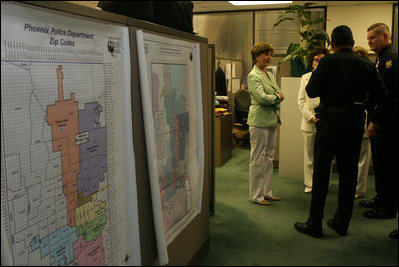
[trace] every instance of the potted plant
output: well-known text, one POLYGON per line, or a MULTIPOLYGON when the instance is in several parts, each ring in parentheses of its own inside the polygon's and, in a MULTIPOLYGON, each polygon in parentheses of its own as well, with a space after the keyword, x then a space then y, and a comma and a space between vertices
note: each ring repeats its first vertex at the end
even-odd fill
POLYGON ((330 40, 328 35, 324 30, 318 29, 315 26, 321 23, 325 23, 328 19, 324 18, 320 18, 312 20, 311 15, 311 11, 307 10, 307 8, 316 3, 309 3, 309 2, 302 5, 290 5, 277 19, 273 27, 277 27, 281 22, 288 20, 294 21, 297 26, 298 32, 298 38, 297 42, 291 43, 288 47, 287 52, 287 56, 279 62, 278 68, 280 69, 281 64, 289 60, 291 63, 291 76, 295 77, 299 77, 307 72, 307 58, 313 48, 325 45, 325 41, 329 46, 330 40), (294 14, 294 17, 291 15, 294 14))

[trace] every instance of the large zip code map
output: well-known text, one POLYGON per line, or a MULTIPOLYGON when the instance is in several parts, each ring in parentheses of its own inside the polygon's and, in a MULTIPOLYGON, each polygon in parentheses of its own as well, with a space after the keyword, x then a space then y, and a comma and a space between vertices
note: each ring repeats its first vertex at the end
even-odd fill
POLYGON ((129 62, 125 62, 129 57, 127 28, 91 23, 88 27, 77 18, 50 13, 37 9, 2 2, 1 68, 1 227, 2 265, 50 265, 54 266, 77 265, 140 265, 139 244, 134 249, 130 244, 138 240, 137 203, 126 203, 136 196, 135 188, 129 188, 135 181, 132 153, 133 147, 125 127, 131 122, 130 103, 124 101, 131 98, 126 93, 130 90, 129 62))

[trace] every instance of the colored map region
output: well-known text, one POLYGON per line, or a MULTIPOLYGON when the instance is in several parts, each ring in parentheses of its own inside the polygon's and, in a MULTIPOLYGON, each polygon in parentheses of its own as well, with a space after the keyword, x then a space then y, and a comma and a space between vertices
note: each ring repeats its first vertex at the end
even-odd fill
POLYGON ((135 166, 132 132, 132 126, 130 31, 128 27, 99 20, 94 21, 84 16, 72 16, 67 12, 57 12, 51 8, 42 8, 15 1, 1 1, 1 115, 0 119, 1 145, 1 264, 8 266, 76 266, 80 265, 141 266, 141 260, 135 166))
POLYGON ((187 101, 187 66, 176 64, 152 64, 152 81, 153 89, 152 94, 157 156, 159 169, 161 170, 159 174, 159 183, 162 206, 164 231, 167 231, 191 211, 191 190, 188 173, 189 169, 187 158, 187 154, 189 141, 189 113, 187 101))
POLYGON ((61 151, 62 172, 63 192, 67 199, 67 217, 68 223, 71 227, 76 226, 77 189, 77 176, 80 171, 79 156, 79 147, 75 143, 75 135, 77 135, 79 131, 78 126, 78 104, 74 98, 74 94, 71 94, 71 100, 63 100, 63 85, 62 66, 58 66, 57 71, 58 89, 59 99, 55 105, 49 106, 47 108, 47 116, 46 121, 52 127, 53 152, 61 151))
POLYGON ((2 125, 4 129, 1 141, 9 140, 4 149, 4 161, 6 165, 7 183, 7 196, 9 200, 9 213, 11 240, 16 265, 50 265, 54 266, 75 265, 105 265, 105 257, 104 234, 107 223, 107 203, 104 193, 107 189, 105 177, 107 171, 106 128, 102 119, 103 107, 98 101, 79 103, 75 93, 70 93, 68 97, 64 94, 64 77, 62 65, 47 64, 46 69, 54 65, 52 78, 56 79, 58 98, 51 101, 47 95, 39 92, 39 82, 35 83, 31 77, 35 77, 35 71, 44 64, 2 62, 2 75, 13 74, 20 77, 21 84, 11 77, 2 81, 2 105, 5 110, 13 110, 13 116, 2 116, 2 125), (15 91, 6 90, 12 81, 15 91), (8 150, 9 144, 15 145, 12 153, 8 150), (20 138, 18 134, 27 134, 28 138, 20 138), (15 99, 15 93, 21 97, 15 99))
MULTIPOLYGON (((74 93, 69 100, 63 100, 62 65, 57 68, 58 91, 59 99, 54 105, 47 107, 47 123, 52 127, 53 151, 61 151, 62 170, 63 192, 67 200, 67 220, 70 227, 76 226, 75 233, 79 238, 74 240, 73 247, 75 262, 81 265, 104 265, 104 249, 101 242, 102 238, 101 234, 106 223, 105 209, 106 201, 99 201, 96 205, 92 203, 96 200, 96 193, 99 189, 99 182, 104 181, 104 174, 107 170, 106 165, 105 127, 100 127, 99 116, 102 111, 101 106, 96 103, 85 103, 85 109, 78 111, 78 104, 75 100, 74 93)), ((66 261, 62 265, 69 264, 66 257, 61 258, 66 261)))

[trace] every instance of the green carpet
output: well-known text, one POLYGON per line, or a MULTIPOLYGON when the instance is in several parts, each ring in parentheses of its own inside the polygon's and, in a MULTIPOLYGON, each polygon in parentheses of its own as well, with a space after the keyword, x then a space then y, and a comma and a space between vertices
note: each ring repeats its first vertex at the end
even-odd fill
MULTIPOLYGON (((208 253, 199 261, 198 266, 230 266, 234 265, 251 266, 322 266, 398 266, 398 241, 390 239, 388 235, 391 231, 398 228, 398 219, 365 219, 361 214, 365 209, 360 207, 356 199, 352 219, 348 231, 348 236, 344 237, 339 236, 326 225, 327 219, 332 218, 337 207, 338 174, 334 172, 326 203, 323 224, 323 239, 317 239, 297 232, 294 228, 295 221, 306 222, 309 212, 311 194, 304 194, 303 180, 298 178, 287 178, 278 176, 278 170, 275 170, 273 180, 273 194, 282 198, 282 201, 274 202, 269 206, 256 205, 248 201, 248 185, 249 149, 241 148, 234 148, 232 152, 233 156, 227 163, 215 170, 215 212, 210 221, 210 247, 208 253)), ((371 199, 374 195, 374 176, 369 175, 367 190, 363 199, 371 199)))

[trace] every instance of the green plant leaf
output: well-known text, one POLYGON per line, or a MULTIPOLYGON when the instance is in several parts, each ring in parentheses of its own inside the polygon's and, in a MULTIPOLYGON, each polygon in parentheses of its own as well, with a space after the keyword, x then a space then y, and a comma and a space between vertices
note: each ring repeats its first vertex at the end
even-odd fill
POLYGON ((313 29, 309 30, 299 32, 299 35, 306 40, 308 40, 312 35, 313 37, 314 33, 313 29))
POLYGON ((308 25, 312 26, 322 23, 326 22, 328 20, 325 18, 319 18, 311 21, 307 21, 309 22, 308 25))
POLYGON ((319 41, 324 42, 322 41, 326 41, 328 44, 329 45, 330 43, 330 39, 327 33, 320 31, 319 31, 312 35, 312 36, 310 40, 311 43, 319 41))
POLYGON ((285 17, 290 14, 294 14, 297 13, 297 10, 290 8, 291 9, 286 9, 282 14, 281 13, 277 19, 279 19, 283 17, 285 17))
POLYGON ((301 48, 300 45, 301 44, 296 43, 292 43, 288 46, 287 51, 287 53, 288 55, 293 54, 293 55, 297 54, 300 48, 301 48))
POLYGON ((292 18, 282 18, 278 20, 273 26, 273 28, 277 26, 282 22, 286 20, 295 20, 292 18))
POLYGON ((304 6, 300 5, 291 5, 287 7, 287 10, 296 11, 300 11, 304 9, 304 6))
POLYGON ((321 23, 324 23, 328 20, 325 18, 319 18, 312 20, 311 15, 311 11, 305 9, 316 3, 308 2, 302 5, 292 5, 287 8, 277 19, 273 26, 273 27, 277 27, 281 23, 286 20, 295 21, 298 27, 298 42, 294 42, 289 45, 287 49, 287 56, 280 61, 278 65, 278 69, 280 70, 280 65, 289 60, 291 61, 296 58, 301 61, 304 66, 307 67, 307 58, 311 50, 319 46, 323 46, 326 42, 330 45, 330 40, 328 35, 325 31, 320 29, 314 28, 321 23))
POLYGON ((311 20, 311 12, 309 11, 304 10, 302 13, 302 14, 307 20, 311 20))
POLYGON ((292 60, 292 56, 291 55, 287 55, 286 57, 281 60, 278 64, 278 71, 280 71, 280 66, 284 63, 288 61, 291 61, 292 60))
POLYGON ((301 61, 302 62, 304 67, 306 68, 307 66, 307 56, 309 56, 305 54, 300 57, 301 61))

